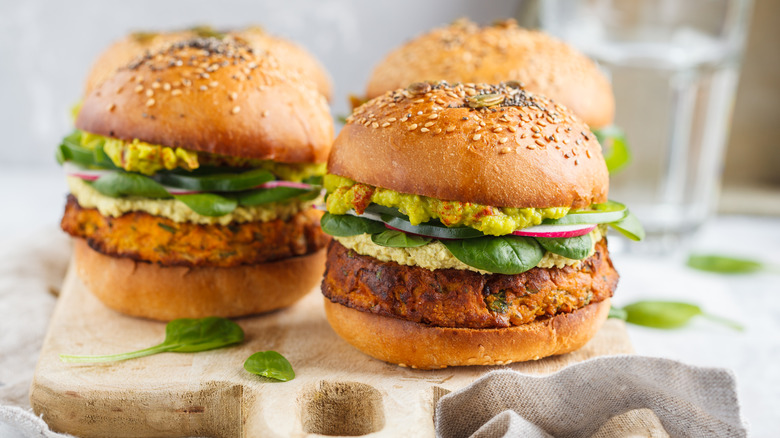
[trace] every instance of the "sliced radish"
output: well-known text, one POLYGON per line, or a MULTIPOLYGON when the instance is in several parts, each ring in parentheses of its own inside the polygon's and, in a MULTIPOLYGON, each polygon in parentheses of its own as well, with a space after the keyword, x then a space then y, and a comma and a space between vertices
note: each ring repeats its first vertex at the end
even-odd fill
POLYGON ((267 182, 256 187, 257 188, 267 189, 279 187, 285 187, 306 190, 310 190, 314 188, 311 184, 302 183, 279 180, 267 182))
POLYGON ((83 168, 70 162, 66 162, 62 164, 66 175, 78 178, 89 181, 94 181, 103 176, 114 172, 116 171, 110 170, 95 170, 83 168))
POLYGON ((585 225, 540 225, 531 227, 513 232, 512 235, 535 237, 558 238, 564 238, 581 236, 589 233, 595 229, 596 225, 590 224, 585 225))

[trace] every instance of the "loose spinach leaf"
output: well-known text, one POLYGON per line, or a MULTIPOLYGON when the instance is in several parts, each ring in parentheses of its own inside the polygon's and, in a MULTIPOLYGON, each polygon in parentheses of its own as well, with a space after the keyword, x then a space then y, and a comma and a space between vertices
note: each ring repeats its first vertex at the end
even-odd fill
POLYGON ((428 244, 431 240, 430 238, 409 234, 395 230, 385 230, 380 233, 372 234, 371 238, 372 242, 378 245, 386 247, 401 248, 419 247, 428 244))
POLYGON ((264 189, 256 190, 241 194, 238 197, 239 204, 243 206, 253 206, 281 201, 299 196, 311 192, 311 190, 287 187, 276 187, 269 189, 264 189))
POLYGON ((536 266, 544 255, 544 251, 534 238, 515 236, 488 236, 476 238, 459 240, 445 240, 441 241, 456 258, 467 265, 489 272, 511 275, 524 272, 536 266))
POLYGON ((350 215, 333 215, 326 212, 321 219, 321 226, 324 232, 330 235, 338 237, 344 237, 365 234, 374 234, 383 232, 387 229, 383 223, 363 218, 350 215))
POLYGON ((608 224, 628 238, 635 241, 639 241, 645 239, 645 232, 641 224, 634 214, 629 211, 625 217, 619 221, 608 224))
POLYGON ((174 195, 174 198, 182 202, 195 212, 203 216, 217 217, 225 215, 234 211, 238 205, 238 200, 211 193, 197 193, 199 194, 174 195))
POLYGON ((707 314, 698 306, 690 303, 671 301, 647 301, 640 301, 627 305, 623 309, 626 313, 626 321, 632 324, 663 329, 671 329, 683 327, 688 324, 691 319, 697 316, 701 316, 740 331, 744 329, 741 325, 733 321, 718 316, 707 314))
POLYGON ((150 178, 139 174, 124 172, 114 172, 102 176, 92 183, 92 187, 104 195, 111 197, 117 197, 129 195, 134 196, 139 196, 151 198, 170 198, 171 196, 162 185, 150 178))
POLYGON ((625 167, 631 160, 631 155, 625 135, 622 130, 614 126, 611 126, 600 130, 592 130, 599 142, 603 147, 605 161, 610 174, 614 174, 625 167))
POLYGON ((612 306, 609 308, 608 318, 620 319, 621 320, 626 321, 628 315, 626 311, 624 309, 612 306))
POLYGON ((63 362, 82 363, 93 363, 119 361, 151 355, 164 352, 200 352, 224 347, 242 342, 245 334, 239 325, 227 319, 218 317, 207 317, 199 319, 177 319, 167 323, 165 340, 160 344, 149 348, 127 353, 107 355, 69 355, 61 354, 60 358, 63 362))
POLYGON ((579 260, 586 258, 589 254, 593 244, 591 236, 586 234, 581 236, 565 238, 546 238, 536 237, 537 242, 547 251, 570 259, 579 260))
POLYGON ((295 373, 289 361, 276 351, 263 351, 252 355, 244 362, 244 369, 249 372, 254 374, 281 381, 288 381, 295 378, 295 373))
POLYGON ((763 264, 757 261, 753 260, 732 257, 719 255, 695 254, 691 254, 687 261, 687 266, 696 269, 704 271, 727 274, 740 274, 753 273, 761 270, 765 268, 763 264))

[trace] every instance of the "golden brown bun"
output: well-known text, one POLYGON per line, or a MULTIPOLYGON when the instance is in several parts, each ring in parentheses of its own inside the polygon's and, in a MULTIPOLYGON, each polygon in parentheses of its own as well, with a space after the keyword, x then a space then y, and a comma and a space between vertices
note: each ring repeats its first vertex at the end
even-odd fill
POLYGON ((375 358, 391 363, 423 369, 444 368, 448 366, 477 365, 499 365, 542 358, 566 353, 579 349, 593 337, 607 318, 610 306, 610 299, 591 304, 572 313, 561 314, 554 317, 508 328, 482 329, 435 327, 399 319, 381 316, 356 310, 334 303, 325 298, 324 302, 327 319, 337 334, 359 350, 375 358))
POLYGON ((78 274, 88 289, 108 307, 128 315, 166 321, 178 318, 197 318, 209 316, 235 317, 266 312, 290 306, 315 288, 321 279, 324 269, 325 253, 324 249, 305 256, 290 258, 274 262, 226 268, 205 268, 163 267, 154 264, 107 256, 91 249, 83 239, 75 239, 74 257, 78 274))
MULTIPOLYGON (((110 76, 118 69, 125 66, 137 57, 149 52, 155 52, 174 42, 213 34, 221 36, 208 28, 196 28, 194 29, 159 33, 137 32, 129 35, 117 41, 99 55, 89 72, 85 86, 85 95, 110 76)), ((226 37, 243 40, 256 50, 266 51, 279 60, 283 67, 293 69, 313 82, 317 89, 330 101, 332 94, 332 82, 329 74, 319 61, 302 47, 288 40, 270 35, 258 27, 250 27, 245 29, 229 31, 225 34, 226 37)))
POLYGON ((77 128, 88 132, 130 141, 136 138, 149 143, 217 154, 289 162, 323 162, 327 160, 333 136, 332 120, 325 99, 296 74, 280 69, 275 58, 253 50, 242 44, 200 38, 176 43, 163 50, 137 59, 104 81, 85 98, 76 122, 77 128))
POLYGON ((568 207, 579 208, 606 201, 608 189, 608 174, 599 143, 586 125, 564 107, 510 85, 458 85, 417 83, 374 99, 356 109, 336 139, 328 164, 328 172, 360 182, 401 192, 499 207, 568 207), (501 104, 472 110, 468 105, 478 105, 485 96, 470 96, 477 94, 493 94, 496 99, 505 99, 501 104))
POLYGON ((414 82, 444 80, 451 82, 492 83, 513 80, 521 82, 532 92, 544 95, 570 108, 592 127, 608 126, 614 118, 614 98, 609 82, 592 61, 566 44, 543 33, 521 28, 512 20, 481 28, 468 20, 461 19, 446 27, 438 28, 411 41, 393 51, 375 67, 367 86, 367 97, 372 98, 414 82))

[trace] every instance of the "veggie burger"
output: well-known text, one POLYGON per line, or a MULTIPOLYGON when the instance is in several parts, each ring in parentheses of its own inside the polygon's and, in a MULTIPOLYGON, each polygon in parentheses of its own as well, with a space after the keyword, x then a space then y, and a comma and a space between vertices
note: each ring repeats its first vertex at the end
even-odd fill
POLYGON ((322 285, 327 317, 334 330, 351 344, 371 356, 400 365, 427 369, 458 365, 493 365, 535 359, 573 351, 588 342, 606 318, 618 277, 610 259, 605 236, 608 224, 635 240, 644 234, 634 216, 621 204, 608 201, 608 174, 598 141, 583 122, 569 110, 544 97, 531 94, 514 82, 497 85, 432 83, 422 82, 382 95, 355 109, 334 143, 325 180, 327 210, 321 221, 323 230, 334 238, 328 248, 326 273, 322 285))
POLYGON ((65 166, 70 192, 61 227, 75 238, 74 257, 78 274, 90 290, 109 307, 127 314, 163 320, 185 317, 248 315, 288 306, 315 287, 321 277, 325 246, 330 238, 319 229, 321 213, 311 208, 321 191, 321 179, 334 134, 326 99, 295 71, 281 68, 274 57, 236 41, 211 38, 195 38, 172 43, 134 60, 99 83, 85 97, 75 123, 77 130, 62 141, 57 158, 65 166))

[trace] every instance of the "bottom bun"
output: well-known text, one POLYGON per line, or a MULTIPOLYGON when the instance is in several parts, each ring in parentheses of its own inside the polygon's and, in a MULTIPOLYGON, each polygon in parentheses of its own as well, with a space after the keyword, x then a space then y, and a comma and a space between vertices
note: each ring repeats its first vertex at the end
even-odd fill
POLYGON ((166 321, 178 318, 197 318, 209 316, 235 317, 266 312, 290 306, 316 287, 320 281, 324 272, 325 248, 307 255, 273 262, 233 267, 165 267, 155 264, 108 256, 95 251, 82 239, 75 239, 74 258, 78 275, 90 291, 107 306, 117 311, 128 315, 166 321))
POLYGON ((402 366, 423 369, 444 368, 448 366, 479 365, 501 365, 515 362, 540 359, 549 356, 567 353, 578 349, 587 343, 596 333, 608 316, 610 305, 609 299, 586 306, 571 313, 560 314, 553 317, 507 328, 481 329, 437 327, 360 311, 324 299, 327 319, 337 334, 358 349, 375 358, 402 366))

